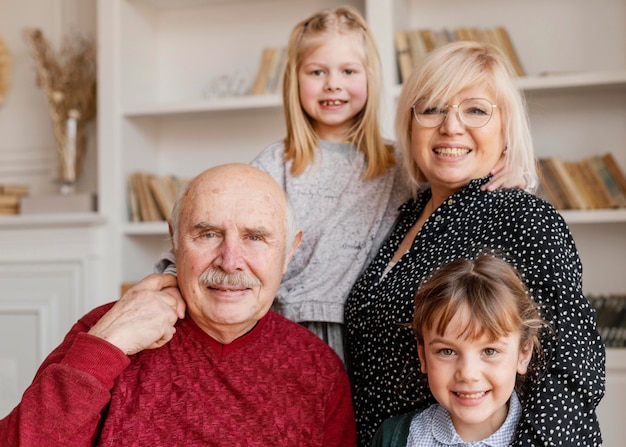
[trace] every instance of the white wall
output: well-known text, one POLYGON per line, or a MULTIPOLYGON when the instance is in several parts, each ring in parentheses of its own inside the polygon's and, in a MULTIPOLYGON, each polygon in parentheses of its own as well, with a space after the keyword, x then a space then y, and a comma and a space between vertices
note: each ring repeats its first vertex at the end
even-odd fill
MULTIPOLYGON (((12 62, 11 85, 4 102, 0 107, 0 183, 25 183, 30 185, 33 195, 56 193, 57 185, 53 182, 56 175, 56 162, 55 147, 44 92, 36 85, 36 76, 35 65, 23 35, 25 28, 39 28, 55 49, 59 48, 63 36, 72 31, 95 34, 95 0, 0 0, 0 35, 8 48, 12 62)), ((95 191, 96 179, 95 161, 96 156, 94 132, 96 125, 90 124, 90 134, 85 173, 79 187, 87 191, 95 191)))
MULTIPOLYGON (((13 220, 15 216, 2 216, 0 230, 0 418, 6 415, 19 401, 24 390, 32 380, 35 370, 52 349, 60 343, 64 335, 78 317, 93 307, 101 285, 95 272, 103 272, 103 243, 96 215, 85 223, 63 222, 58 226, 53 218, 39 223, 35 219, 13 220)), ((0 35, 8 48, 12 62, 11 85, 0 111, 0 183, 23 183, 31 185, 31 195, 45 195, 57 193, 58 188, 54 181, 57 171, 56 151, 44 93, 36 84, 35 65, 23 35, 25 28, 39 28, 55 49, 59 48, 62 38, 71 31, 95 33, 95 0, 0 0, 0 35)), ((84 176, 78 187, 85 191, 95 191, 96 177, 95 124, 89 128, 89 144, 84 176)))

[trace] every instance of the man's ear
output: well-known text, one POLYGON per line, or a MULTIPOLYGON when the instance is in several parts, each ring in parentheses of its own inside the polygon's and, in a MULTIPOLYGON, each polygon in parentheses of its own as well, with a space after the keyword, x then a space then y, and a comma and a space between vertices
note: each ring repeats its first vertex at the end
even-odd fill
POLYGON ((289 252, 286 258, 283 270, 283 274, 286 273, 288 265, 293 255, 300 244, 302 240, 303 235, 303 231, 300 229, 296 233, 291 245, 289 252))
POLYGON ((168 230, 171 244, 173 250, 175 247, 174 234, 171 223, 168 219, 168 230))

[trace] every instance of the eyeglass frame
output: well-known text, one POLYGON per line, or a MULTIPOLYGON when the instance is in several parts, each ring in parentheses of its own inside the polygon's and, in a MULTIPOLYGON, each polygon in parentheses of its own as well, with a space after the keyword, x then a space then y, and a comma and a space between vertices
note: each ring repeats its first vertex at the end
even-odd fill
POLYGON ((415 109, 416 106, 421 100, 416 101, 411 107, 413 116, 418 125, 425 128, 436 128, 444 124, 448 117, 450 108, 456 109, 458 119, 465 127, 474 129, 481 128, 487 125, 490 121, 493 114, 493 110, 498 107, 496 104, 492 104, 488 99, 484 98, 466 98, 457 104, 453 105, 446 104, 444 105, 446 109, 443 120, 438 124, 434 126, 426 126, 420 122, 417 116, 418 114, 415 109), (459 109, 459 106, 465 102, 471 100, 483 100, 487 102, 491 107, 491 113, 488 118, 486 122, 480 126, 472 126, 467 124, 463 119, 459 109))

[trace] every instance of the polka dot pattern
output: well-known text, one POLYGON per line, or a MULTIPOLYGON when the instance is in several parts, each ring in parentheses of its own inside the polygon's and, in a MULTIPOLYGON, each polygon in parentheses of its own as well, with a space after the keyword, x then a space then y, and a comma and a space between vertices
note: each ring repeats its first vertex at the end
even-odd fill
POLYGON ((541 306, 544 318, 551 324, 554 332, 546 332, 541 339, 547 366, 539 370, 524 398, 522 417, 513 446, 593 446, 602 444, 595 409, 605 391, 605 350, 595 324, 595 312, 582 293, 582 266, 571 234, 563 218, 551 205, 535 196, 516 189, 485 192, 478 190, 489 178, 474 181, 442 203, 422 227, 409 251, 381 281, 382 274, 405 235, 417 219, 431 195, 428 189, 403 205, 398 223, 377 256, 354 286, 347 300, 345 319, 347 335, 348 365, 353 376, 353 389, 360 445, 367 446, 376 429, 386 418, 426 406, 434 401, 420 368, 415 341, 409 326, 412 318, 414 294, 421 280, 438 266, 458 257, 472 257, 486 249, 497 250, 521 272, 532 295, 541 306))

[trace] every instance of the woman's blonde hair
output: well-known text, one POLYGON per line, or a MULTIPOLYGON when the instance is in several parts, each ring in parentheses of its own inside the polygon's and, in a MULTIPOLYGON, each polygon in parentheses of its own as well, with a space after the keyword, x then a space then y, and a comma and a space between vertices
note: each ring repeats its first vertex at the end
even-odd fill
POLYGON ((320 37, 327 35, 344 35, 350 33, 357 33, 362 36, 365 56, 364 65, 366 69, 368 97, 364 108, 356 116, 352 127, 347 137, 357 149, 363 152, 368 162, 365 178, 375 178, 395 164, 392 146, 386 146, 380 133, 378 117, 382 79, 379 54, 372 34, 363 17, 353 8, 344 6, 336 9, 325 9, 302 21, 293 28, 289 39, 287 51, 287 61, 283 81, 283 103, 287 132, 285 140, 285 160, 293 160, 291 174, 295 176, 302 174, 308 165, 314 161, 318 140, 309 117, 301 105, 299 91, 298 72, 303 60, 303 55, 313 47, 320 44, 320 37))
POLYGON ((411 145, 411 127, 418 124, 413 119, 412 107, 418 100, 426 98, 434 103, 445 104, 451 97, 468 88, 483 86, 494 92, 497 109, 501 114, 505 141, 504 156, 505 169, 510 170, 517 177, 524 177, 529 191, 534 190, 538 183, 537 169, 526 106, 524 96, 516 84, 516 76, 508 60, 497 47, 490 44, 468 41, 458 41, 432 51, 419 69, 414 70, 403 86, 398 102, 396 114, 396 127, 397 141, 403 155, 404 167, 410 181, 416 189, 425 181, 425 177, 413 157, 411 145))

